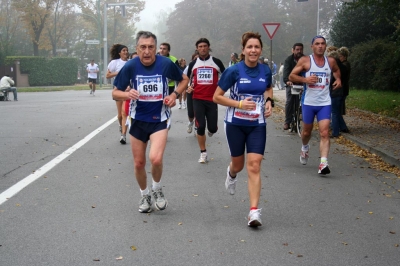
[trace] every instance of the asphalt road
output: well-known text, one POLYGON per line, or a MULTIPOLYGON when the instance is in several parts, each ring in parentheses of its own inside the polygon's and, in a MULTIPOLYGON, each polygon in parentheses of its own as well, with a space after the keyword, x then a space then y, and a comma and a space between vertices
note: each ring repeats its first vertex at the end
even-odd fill
MULTIPOLYGON (((263 226, 257 229, 248 228, 245 218, 249 209, 245 170, 238 175, 237 192, 232 197, 225 189, 224 184, 229 156, 223 128, 224 107, 220 107, 219 132, 206 140, 210 162, 205 165, 198 163, 199 151, 196 138, 186 133, 186 111, 174 108, 172 125, 164 158, 163 190, 170 204, 166 210, 145 214, 137 212, 140 193, 134 177, 130 145, 120 145, 115 103, 111 99, 111 90, 97 91, 95 96, 90 96, 88 91, 72 91, 37 93, 19 93, 19 102, 0 102, 1 119, 0 124, 0 199, 7 195, 0 207, 0 266, 49 265, 364 265, 398 265, 400 258, 400 224, 399 193, 384 181, 390 175, 370 168, 367 162, 348 154, 345 147, 332 144, 329 161, 332 173, 325 178, 318 175, 318 138, 312 137, 309 163, 305 167, 299 163, 300 140, 298 136, 281 130, 281 123, 276 121, 278 114, 268 122, 266 152, 262 167, 262 189, 261 202, 263 226), (29 184, 26 178, 36 176, 29 184), (8 197, 10 189, 17 194, 8 197), (14 190, 19 185, 22 191, 14 190)), ((151 181, 150 168, 147 168, 149 185, 151 181)))

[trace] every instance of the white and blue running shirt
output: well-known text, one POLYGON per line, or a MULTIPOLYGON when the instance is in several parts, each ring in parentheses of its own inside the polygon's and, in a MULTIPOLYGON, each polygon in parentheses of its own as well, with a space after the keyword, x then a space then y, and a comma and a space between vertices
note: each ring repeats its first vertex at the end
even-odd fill
POLYGON ((328 57, 324 56, 324 66, 319 66, 315 63, 313 55, 310 55, 310 68, 307 72, 303 73, 304 77, 308 77, 315 74, 318 78, 318 82, 314 84, 307 84, 304 86, 305 88, 303 95, 302 102, 303 104, 311 106, 324 106, 331 105, 331 101, 329 88, 331 76, 331 69, 328 61, 328 57))
POLYGON ((272 81, 272 76, 270 68, 266 65, 262 64, 257 64, 257 66, 252 68, 245 65, 246 64, 242 61, 226 69, 223 73, 217 85, 223 90, 226 91, 230 88, 230 98, 239 101, 244 99, 250 97, 257 103, 255 110, 249 111, 233 107, 227 107, 225 115, 225 122, 237 125, 246 126, 259 126, 264 125, 265 127, 266 121, 264 115, 264 107, 265 109, 264 100, 264 92, 271 87, 272 81))
POLYGON ((131 101, 130 111, 130 115, 133 119, 146 122, 162 122, 168 119, 171 114, 170 108, 163 103, 164 98, 168 95, 168 78, 177 81, 182 81, 182 72, 179 67, 168 58, 162 56, 156 55, 156 61, 150 66, 145 66, 140 62, 140 58, 138 57, 128 61, 115 78, 114 85, 118 90, 125 91, 128 86, 139 91, 140 95, 138 100, 131 101))

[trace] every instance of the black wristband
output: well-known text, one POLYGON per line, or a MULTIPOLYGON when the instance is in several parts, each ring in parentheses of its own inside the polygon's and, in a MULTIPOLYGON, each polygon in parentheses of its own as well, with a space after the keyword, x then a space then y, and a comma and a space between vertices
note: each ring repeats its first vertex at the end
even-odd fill
POLYGON ((274 100, 269 97, 268 97, 265 102, 266 103, 269 101, 271 101, 271 106, 274 107, 274 100))
POLYGON ((176 91, 173 91, 174 94, 175 92, 176 98, 179 98, 180 94, 176 91))

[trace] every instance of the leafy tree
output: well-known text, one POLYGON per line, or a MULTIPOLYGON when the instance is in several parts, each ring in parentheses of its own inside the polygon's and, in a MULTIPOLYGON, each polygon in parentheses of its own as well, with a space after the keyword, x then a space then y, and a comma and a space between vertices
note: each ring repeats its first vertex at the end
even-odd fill
MULTIPOLYGON (((195 43, 198 38, 205 37, 210 40, 214 55, 224 61, 229 62, 229 53, 242 51, 240 42, 242 34, 247 31, 255 31, 261 33, 264 46, 262 54, 266 57, 270 57, 271 42, 262 25, 267 22, 276 22, 281 24, 272 42, 273 60, 277 63, 284 60, 291 51, 292 45, 297 42, 303 42, 306 46, 316 34, 317 16, 317 5, 312 1, 300 3, 293 0, 249 0, 245 1, 241 0, 184 0, 176 5, 176 9, 171 13, 167 21, 168 28, 166 35, 174 50, 182 51, 179 56, 189 58, 195 49, 195 43)), ((320 24, 321 32, 326 32, 338 7, 342 2, 327 0, 320 0, 320 24)))
POLYGON ((14 0, 13 5, 16 10, 22 13, 21 18, 27 29, 30 36, 33 47, 33 52, 35 56, 39 56, 39 48, 47 46, 46 40, 41 40, 42 32, 46 25, 48 19, 53 9, 56 0, 42 0, 38 1, 34 0, 14 0))
POLYGON ((386 10, 380 6, 360 6, 356 8, 350 2, 341 8, 334 19, 330 33, 333 43, 337 46, 343 46, 352 47, 357 44, 374 39, 385 38, 392 35, 396 28, 391 23, 387 23, 385 20, 377 19, 377 14, 383 14, 386 10))

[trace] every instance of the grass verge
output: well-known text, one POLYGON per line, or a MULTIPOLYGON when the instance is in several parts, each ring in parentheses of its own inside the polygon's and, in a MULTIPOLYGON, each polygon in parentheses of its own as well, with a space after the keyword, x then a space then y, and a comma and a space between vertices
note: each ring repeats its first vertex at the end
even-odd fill
POLYGON ((367 111, 384 116, 400 119, 400 92, 389 92, 373 90, 359 90, 351 89, 349 95, 346 100, 346 104, 348 108, 356 108, 367 111))

